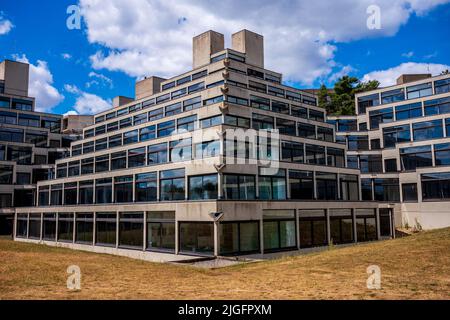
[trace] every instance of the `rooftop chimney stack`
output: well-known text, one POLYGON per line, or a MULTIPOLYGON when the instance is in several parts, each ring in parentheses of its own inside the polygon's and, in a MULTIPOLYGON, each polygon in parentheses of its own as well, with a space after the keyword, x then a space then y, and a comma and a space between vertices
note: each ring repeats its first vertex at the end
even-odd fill
POLYGON ((232 49, 239 52, 246 54, 246 63, 259 67, 264 68, 264 40, 263 36, 253 32, 244 29, 232 35, 232 49))
POLYGON ((209 64, 211 55, 224 50, 224 35, 220 33, 211 30, 197 36, 193 38, 193 69, 209 64))
POLYGON ((29 76, 29 64, 15 61, 5 60, 0 63, 0 80, 4 80, 4 93, 13 95, 22 96, 28 96, 29 76))
POLYGON ((396 83, 397 81, 397 85, 399 85, 403 84, 417 81, 429 78, 433 77, 432 76, 431 74, 402 74, 401 76, 397 78, 396 83))
POLYGON ((138 100, 158 93, 161 92, 161 83, 166 80, 166 79, 154 76, 150 77, 137 82, 135 86, 135 99, 138 100))

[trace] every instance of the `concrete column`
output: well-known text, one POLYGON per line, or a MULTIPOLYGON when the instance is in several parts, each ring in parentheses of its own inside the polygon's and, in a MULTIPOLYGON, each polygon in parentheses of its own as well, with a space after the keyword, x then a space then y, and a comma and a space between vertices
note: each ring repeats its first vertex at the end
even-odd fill
POLYGON ((28 213, 27 216, 27 236, 26 234, 28 240, 29 237, 29 229, 30 217, 30 213, 28 213))
POLYGON ((223 175, 222 173, 218 173, 218 199, 223 199, 223 175))
POLYGON ((381 237, 380 230, 380 219, 379 208, 377 208, 375 209, 376 213, 376 224, 377 234, 377 238, 379 241, 381 237))
POLYGON ((144 222, 143 229, 143 251, 147 250, 146 249, 147 230, 147 214, 144 210, 143 217, 143 224, 144 222))
POLYGON ((353 231, 354 241, 352 242, 356 243, 358 242, 357 239, 357 234, 356 217, 356 213, 355 209, 351 209, 353 222, 353 231))
POLYGON ((219 256, 220 241, 219 232, 219 223, 220 222, 216 221, 214 223, 214 255, 215 257, 219 256))
POLYGON ((59 240, 58 233, 59 235, 59 214, 57 211, 56 216, 56 224, 55 237, 56 239, 55 240, 57 244, 59 240))
POLYGON ((291 194, 289 184, 289 170, 286 170, 286 195, 287 199, 291 199, 291 194))
POLYGON ((297 245, 297 249, 300 250, 300 235, 299 224, 300 220, 299 213, 299 209, 297 209, 295 210, 296 222, 296 233, 297 245))
POLYGON ((313 171, 313 186, 314 190, 312 191, 314 191, 313 196, 314 194, 314 199, 317 199, 318 194, 317 193, 317 188, 316 175, 316 171, 313 171))
POLYGON ((259 223, 260 231, 260 253, 263 254, 264 252, 264 236, 263 219, 262 214, 261 212, 260 225, 259 223))
POLYGON ((96 217, 97 215, 95 211, 93 214, 93 234, 92 245, 95 246, 96 240, 96 217))
POLYGON ((343 200, 343 198, 341 192, 341 188, 340 173, 338 173, 336 174, 337 182, 336 180, 337 184, 337 199, 339 200, 343 200))
POLYGON ((329 209, 325 209, 326 220, 326 224, 327 240, 329 246, 331 243, 331 235, 330 218, 330 211, 329 209))
POLYGON ((76 217, 77 213, 75 211, 73 214, 73 243, 75 243, 76 239, 76 217))
POLYGON ((14 212, 13 227, 13 231, 12 236, 13 234, 13 240, 17 239, 16 238, 17 222, 17 216, 18 218, 17 212, 14 212))
POLYGON ((116 212, 116 248, 120 247, 119 246, 119 212, 116 212))
POLYGON ((43 213, 41 213, 40 216, 40 240, 42 241, 44 237, 43 236, 43 213))
POLYGON ((179 224, 178 220, 175 220, 175 254, 177 254, 178 255, 180 250, 179 246, 180 246, 179 232, 180 228, 179 229, 179 224))

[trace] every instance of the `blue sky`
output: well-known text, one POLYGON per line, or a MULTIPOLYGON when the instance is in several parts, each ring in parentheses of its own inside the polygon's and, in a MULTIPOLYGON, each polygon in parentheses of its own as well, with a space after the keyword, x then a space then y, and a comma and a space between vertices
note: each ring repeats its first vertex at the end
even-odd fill
POLYGON ((164 1, 130 0, 111 0, 107 2, 95 0, 68 1, 64 0, 52 1, 0 0, 0 59, 14 59, 31 63, 30 92, 35 96, 39 110, 60 113, 72 112, 83 113, 96 113, 108 107, 113 97, 118 95, 133 96, 135 79, 145 76, 158 75, 169 77, 188 70, 190 66, 192 36, 210 29, 225 33, 227 45, 231 33, 246 28, 265 35, 266 67, 284 73, 287 82, 301 88, 317 87, 323 82, 330 86, 338 77, 348 73, 366 80, 377 78, 385 85, 390 85, 401 72, 430 72, 436 74, 450 66, 450 1, 444 0, 416 1, 400 0, 360 1, 347 0, 331 2, 323 1, 283 1, 249 0, 244 3, 236 0, 225 0, 213 8, 207 0, 168 0, 164 1), (68 5, 78 4, 82 14, 81 30, 69 30, 66 25, 68 5), (381 30, 369 30, 366 26, 367 15, 366 8, 374 2, 380 7, 381 30))

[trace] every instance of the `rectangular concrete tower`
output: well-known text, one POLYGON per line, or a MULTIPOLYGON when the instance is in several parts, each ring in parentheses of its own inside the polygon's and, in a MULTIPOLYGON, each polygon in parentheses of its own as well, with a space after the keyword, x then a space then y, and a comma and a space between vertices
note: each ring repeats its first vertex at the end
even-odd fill
POLYGON ((220 33, 211 30, 197 36, 193 38, 193 69, 209 64, 211 55, 224 50, 224 35, 220 33))
POLYGON ((264 68, 264 40, 263 36, 253 32, 244 29, 232 35, 232 49, 246 54, 246 63, 262 68, 264 68))

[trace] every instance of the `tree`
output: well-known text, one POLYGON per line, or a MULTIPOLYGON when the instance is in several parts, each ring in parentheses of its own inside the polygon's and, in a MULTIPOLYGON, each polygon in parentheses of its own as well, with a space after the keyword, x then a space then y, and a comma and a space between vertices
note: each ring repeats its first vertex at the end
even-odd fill
POLYGON ((331 99, 330 106, 326 109, 330 114, 339 115, 355 115, 355 94, 368 91, 377 89, 380 84, 377 80, 371 80, 367 82, 363 82, 355 77, 343 76, 335 83, 334 88, 334 92, 330 95, 331 99))
POLYGON ((322 84, 318 92, 318 102, 319 106, 327 110, 327 112, 330 112, 329 108, 330 106, 330 98, 331 100, 327 87, 326 88, 325 84, 322 84))

